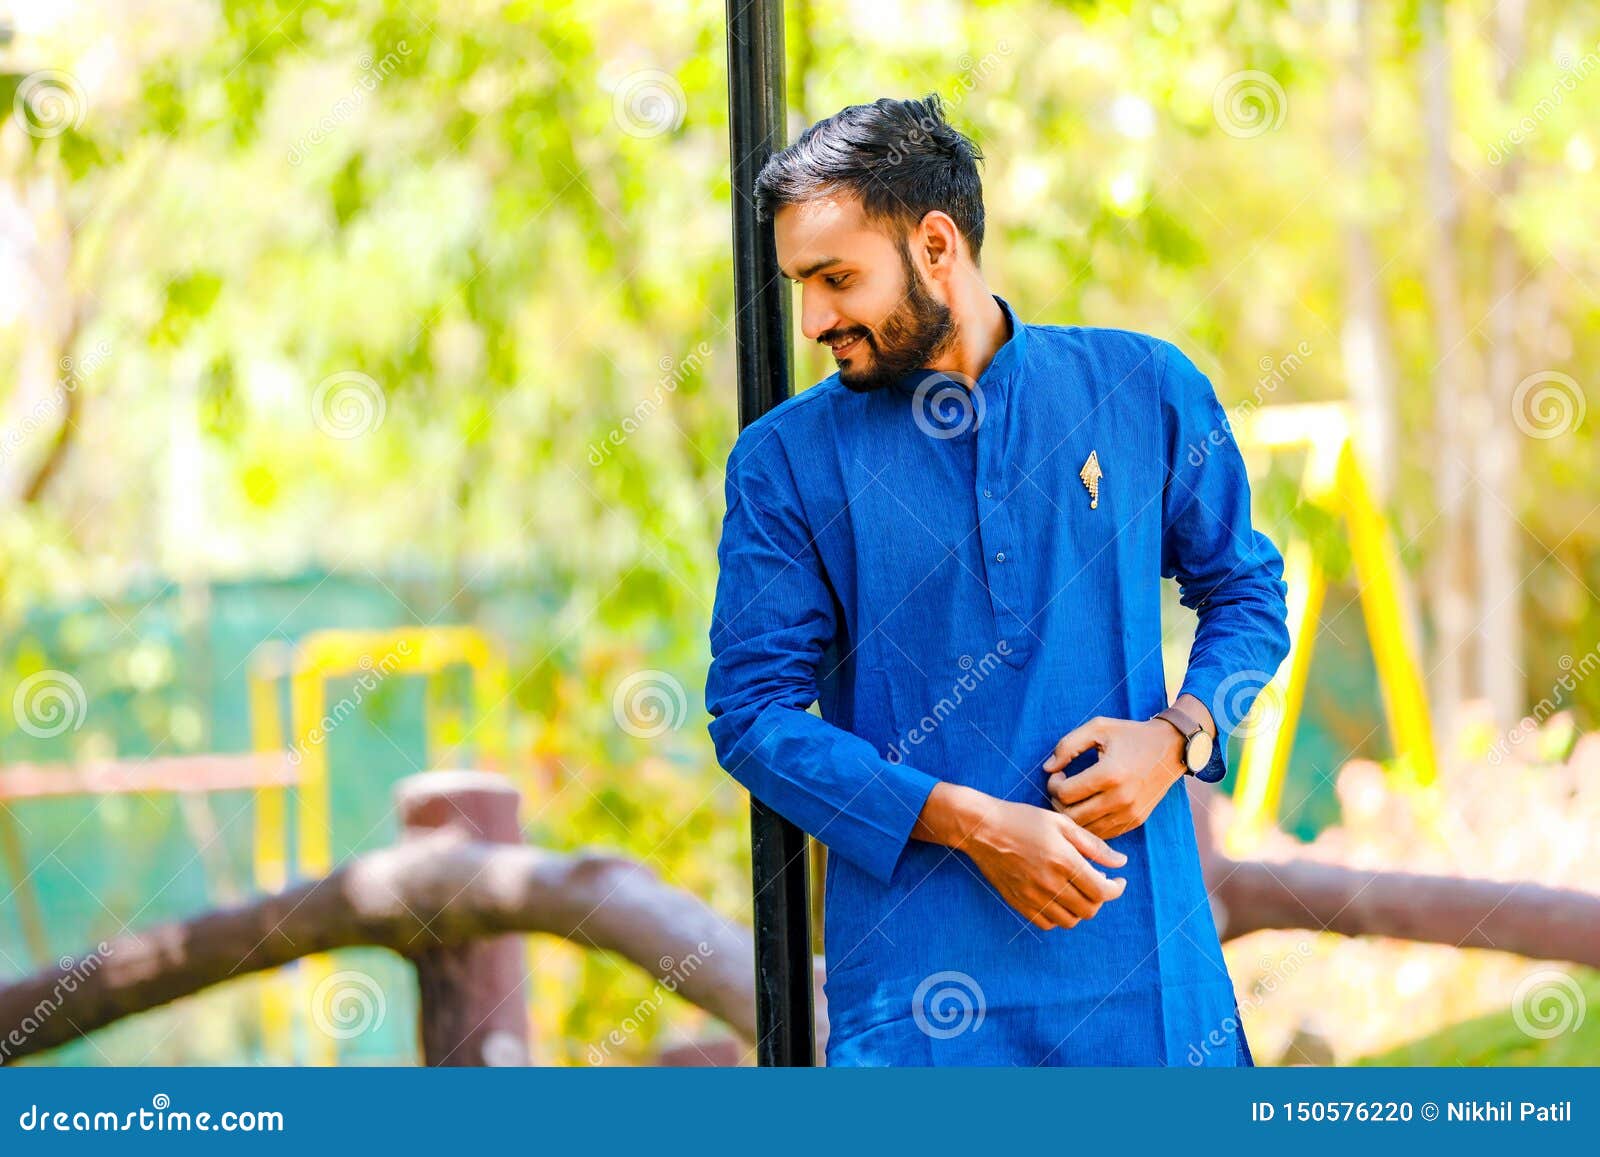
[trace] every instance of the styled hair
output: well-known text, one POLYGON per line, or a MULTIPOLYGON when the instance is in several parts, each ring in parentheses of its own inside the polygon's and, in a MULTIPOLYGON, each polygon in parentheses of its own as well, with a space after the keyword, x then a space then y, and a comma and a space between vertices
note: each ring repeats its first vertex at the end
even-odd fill
POLYGON ((781 207, 843 192, 859 196, 868 219, 908 232, 931 210, 942 210, 952 218, 977 261, 981 250, 985 220, 979 165, 983 158, 977 144, 949 124, 937 93, 920 100, 880 99, 868 105, 852 105, 806 129, 795 142, 772 156, 758 175, 755 186, 757 214, 765 222, 781 207))

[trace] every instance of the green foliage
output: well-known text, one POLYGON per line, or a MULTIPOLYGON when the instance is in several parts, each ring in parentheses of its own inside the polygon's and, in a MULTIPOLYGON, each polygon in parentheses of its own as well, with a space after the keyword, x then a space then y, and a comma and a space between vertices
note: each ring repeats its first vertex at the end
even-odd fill
MULTIPOLYGON (((1569 995, 1583 994, 1575 1004, 1568 1003, 1565 1017, 1548 1021, 1524 1016, 1522 1026, 1512 1012, 1488 1015, 1465 1021, 1405 1045, 1356 1062, 1362 1065, 1387 1066, 1460 1066, 1483 1067, 1508 1066, 1593 1066, 1600 1063, 1600 1024, 1591 1013, 1600 999, 1600 975, 1586 969, 1574 974, 1580 982, 1569 995)), ((1545 1009, 1546 1016, 1557 1011, 1545 1009)))
MULTIPOLYGON (((80 77, 85 117, 70 133, 20 140, 7 179, 59 185, 71 259, 59 290, 83 322, 70 354, 81 363, 100 342, 110 352, 82 381, 71 456, 44 501, 0 517, 0 613, 14 624, 27 609, 89 593, 126 612, 126 626, 80 657, 129 676, 120 686, 149 734, 71 733, 46 752, 3 736, 12 758, 133 750, 173 726, 193 751, 209 737, 133 676, 167 627, 116 598, 131 574, 391 573, 419 557, 460 575, 462 587, 484 569, 532 574, 562 594, 555 606, 439 605, 440 621, 488 620, 511 643, 524 754, 550 777, 531 832, 554 847, 618 847, 707 898, 731 920, 749 915, 743 799, 712 761, 701 701, 724 457, 735 433, 726 105, 720 5, 630 0, 213 0, 182 23, 117 4, 88 5, 49 40, 10 49, 80 77), (687 698, 678 728, 647 741, 618 730, 611 699, 621 678, 644 669, 671 672, 687 698), (352 398, 374 413, 356 438, 329 433, 352 398), (664 102, 629 111, 640 85, 664 102), (90 50, 116 45, 109 73, 90 50)), ((1228 405, 1346 398, 1343 226, 1355 216, 1373 229, 1399 368, 1395 518, 1408 562, 1421 560, 1433 519, 1430 371, 1441 355, 1430 323, 1423 225, 1434 212, 1422 173, 1415 9, 1382 9, 1370 53, 1372 171, 1347 166, 1329 129, 1339 72, 1316 14, 1279 3, 1023 3, 940 6, 934 16, 841 3, 789 5, 795 129, 850 102, 939 90, 986 151, 990 282, 1032 320, 1135 328, 1173 339, 1196 358, 1228 405), (1268 74, 1283 92, 1282 124, 1253 136, 1222 132, 1215 104, 1223 80, 1250 68, 1268 74), (1263 394, 1260 366, 1306 345, 1297 371, 1263 394)), ((1478 39, 1487 0, 1473 0, 1455 21, 1462 252, 1481 252, 1495 227, 1514 230, 1552 362, 1529 369, 1600 365, 1600 249, 1576 223, 1600 195, 1593 159, 1600 84, 1583 84, 1525 146, 1522 194, 1504 206, 1487 196, 1487 149, 1549 88, 1550 68, 1538 64, 1507 108, 1490 98, 1493 49, 1478 39)), ((1600 637, 1591 422, 1560 442, 1527 442, 1514 504, 1536 567, 1523 588, 1533 699, 1547 691, 1570 640, 1600 637)), ((562 1025, 573 1041, 594 1040, 650 993, 645 979, 598 958, 584 963, 562 1025)), ((1258 492, 1267 526, 1309 534, 1338 581, 1349 566, 1340 526, 1297 502, 1298 462, 1263 475, 1258 492)), ((1537 48, 1595 45, 1598 18, 1581 7, 1533 3, 1529 28, 1537 48)), ((31 321, 0 317, 0 364, 22 364, 31 321)), ((801 387, 828 372, 819 351, 796 338, 801 387)), ((662 1021, 632 1036, 621 1060, 648 1057, 662 1021)), ((1575 691, 1587 724, 1600 715, 1600 686, 1575 691)), ((1473 267, 1469 325, 1491 304, 1473 267)), ((21 447, 23 463, 42 454, 44 435, 21 447)), ((0 109, 18 80, 7 68, 0 109)))

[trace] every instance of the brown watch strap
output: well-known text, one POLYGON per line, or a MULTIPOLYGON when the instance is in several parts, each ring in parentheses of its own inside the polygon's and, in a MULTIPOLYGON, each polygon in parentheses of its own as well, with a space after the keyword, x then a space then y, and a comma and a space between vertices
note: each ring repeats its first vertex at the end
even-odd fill
POLYGON ((1174 727, 1184 739, 1184 749, 1182 757, 1186 775, 1195 775, 1195 771, 1189 765, 1189 746, 1194 736, 1205 729, 1185 712, 1175 706, 1169 706, 1156 713, 1153 718, 1163 719, 1174 727))
POLYGON ((1175 706, 1169 706, 1156 713, 1155 717, 1165 719, 1176 727, 1186 740, 1197 732, 1202 730, 1201 725, 1180 709, 1175 706))

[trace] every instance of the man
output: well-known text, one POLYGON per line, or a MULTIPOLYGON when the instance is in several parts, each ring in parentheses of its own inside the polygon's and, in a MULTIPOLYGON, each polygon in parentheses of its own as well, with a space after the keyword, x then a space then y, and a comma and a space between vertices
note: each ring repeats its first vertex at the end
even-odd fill
POLYGON ((831 1065, 1252 1064, 1202 879, 1184 775, 1220 780, 1228 734, 1288 651, 1282 556, 1251 524, 1247 475, 1210 382, 1173 344, 1129 331, 1025 324, 986 284, 978 265, 985 219, 975 145, 945 122, 937 97, 851 107, 815 125, 768 163, 757 181, 758 211, 774 223, 780 268, 802 287, 802 332, 832 349, 839 371, 748 426, 730 453, 707 699, 719 762, 758 798, 829 847, 824 912, 831 1065), (1159 580, 1172 576, 1199 623, 1181 693, 1169 709, 1162 659, 1159 580))

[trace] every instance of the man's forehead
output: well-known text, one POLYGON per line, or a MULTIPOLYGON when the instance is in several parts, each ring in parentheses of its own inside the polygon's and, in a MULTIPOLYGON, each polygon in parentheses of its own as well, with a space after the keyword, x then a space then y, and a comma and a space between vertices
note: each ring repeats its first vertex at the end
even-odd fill
POLYGON ((872 229, 858 196, 840 195, 823 196, 781 207, 775 215, 774 224, 780 265, 787 276, 802 276, 808 268, 829 257, 844 258, 846 250, 857 251, 863 242, 879 231, 872 229))
POLYGON ((866 218, 860 197, 849 193, 839 192, 820 195, 797 203, 783 206, 778 210, 778 221, 788 221, 792 226, 816 228, 860 228, 865 226, 866 218))

